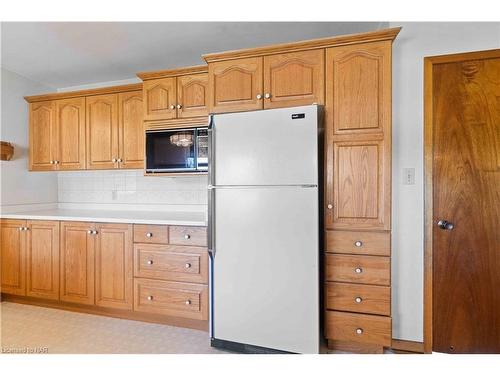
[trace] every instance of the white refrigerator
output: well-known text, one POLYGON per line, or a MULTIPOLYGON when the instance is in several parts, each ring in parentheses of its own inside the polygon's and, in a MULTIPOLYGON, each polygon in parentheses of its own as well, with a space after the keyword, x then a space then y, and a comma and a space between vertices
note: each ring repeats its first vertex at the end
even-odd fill
POLYGON ((211 115, 209 130, 209 242, 210 268, 210 333, 212 346, 234 351, 256 353, 275 352, 318 353, 320 344, 319 251, 319 218, 318 167, 321 106, 312 105, 300 107, 211 115))

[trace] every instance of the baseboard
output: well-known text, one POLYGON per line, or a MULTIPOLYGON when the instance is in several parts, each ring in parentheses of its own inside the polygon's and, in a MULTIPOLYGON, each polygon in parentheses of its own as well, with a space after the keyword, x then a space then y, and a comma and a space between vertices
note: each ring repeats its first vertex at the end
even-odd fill
POLYGON ((82 305, 78 304, 59 301, 53 301, 31 297, 18 296, 9 294, 2 293, 1 298, 2 302, 10 302, 38 306, 48 308, 52 308, 69 311, 118 318, 123 319, 140 321, 174 326, 199 330, 204 331, 208 331, 208 321, 191 319, 139 312, 133 311, 82 305))
POLYGON ((422 342, 410 341, 406 340, 392 339, 391 349, 396 351, 400 351, 414 353, 424 353, 424 345, 422 342))

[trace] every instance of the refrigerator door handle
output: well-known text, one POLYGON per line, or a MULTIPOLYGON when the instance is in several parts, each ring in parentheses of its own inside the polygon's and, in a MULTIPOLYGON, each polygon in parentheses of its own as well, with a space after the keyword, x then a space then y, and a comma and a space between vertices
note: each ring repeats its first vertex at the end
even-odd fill
POLYGON ((214 132, 214 116, 210 114, 210 119, 208 129, 208 199, 208 231, 207 235, 208 239, 208 252, 213 261, 215 255, 215 191, 214 187, 215 183, 215 154, 214 149, 215 145, 214 132))

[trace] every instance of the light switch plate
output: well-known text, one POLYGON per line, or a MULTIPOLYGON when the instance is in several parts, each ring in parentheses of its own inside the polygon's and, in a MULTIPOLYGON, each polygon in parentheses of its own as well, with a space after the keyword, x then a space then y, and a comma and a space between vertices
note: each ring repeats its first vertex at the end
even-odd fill
POLYGON ((415 183, 415 168, 404 168, 403 171, 403 184, 406 185, 414 185, 415 183))

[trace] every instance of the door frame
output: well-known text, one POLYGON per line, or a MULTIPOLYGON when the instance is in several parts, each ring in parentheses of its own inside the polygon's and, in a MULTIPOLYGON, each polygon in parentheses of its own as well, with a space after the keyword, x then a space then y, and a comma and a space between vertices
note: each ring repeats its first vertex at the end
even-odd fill
POLYGON ((435 65, 477 59, 500 58, 500 49, 489 50, 425 57, 424 60, 424 291, 423 312, 424 320, 423 324, 424 350, 425 353, 432 353, 433 342, 433 328, 432 324, 433 320, 433 166, 434 154, 433 143, 434 139, 433 134, 434 130, 433 113, 433 69, 435 65))

